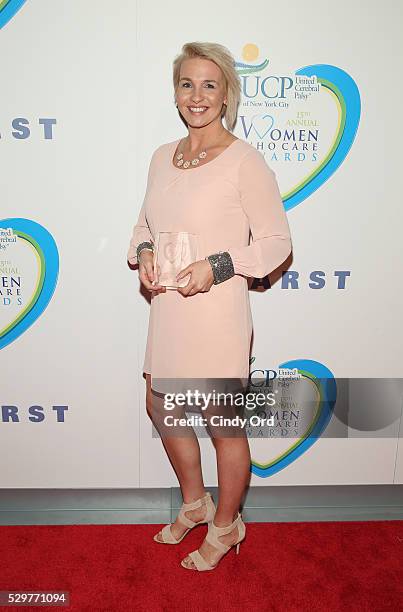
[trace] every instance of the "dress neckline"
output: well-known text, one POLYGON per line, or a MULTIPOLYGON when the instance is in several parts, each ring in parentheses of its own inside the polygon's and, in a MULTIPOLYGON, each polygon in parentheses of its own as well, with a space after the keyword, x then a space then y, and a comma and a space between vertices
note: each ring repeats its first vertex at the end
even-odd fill
POLYGON ((172 168, 176 171, 185 173, 189 171, 189 172, 193 172, 199 170, 204 167, 214 163, 217 160, 223 155, 235 144, 243 139, 237 138, 232 142, 218 155, 210 161, 201 165, 199 165, 191 169, 182 169, 173 164, 172 157, 176 150, 178 145, 182 138, 180 138, 173 142, 173 150, 170 155, 170 164, 172 168))

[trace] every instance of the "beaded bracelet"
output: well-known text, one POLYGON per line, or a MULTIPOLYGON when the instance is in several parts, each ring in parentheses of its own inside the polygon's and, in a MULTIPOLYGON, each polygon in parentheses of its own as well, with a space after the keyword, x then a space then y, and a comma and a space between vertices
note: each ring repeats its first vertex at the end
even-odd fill
POLYGON ((213 284, 218 284, 230 278, 235 275, 232 259, 229 253, 220 251, 218 253, 207 256, 205 259, 209 261, 211 265, 213 271, 214 279, 213 284))
POLYGON ((142 250, 149 250, 153 252, 154 252, 154 248, 152 243, 148 241, 143 241, 145 242, 142 242, 138 245, 136 251, 137 257, 137 261, 139 264, 140 260, 139 258, 142 250))

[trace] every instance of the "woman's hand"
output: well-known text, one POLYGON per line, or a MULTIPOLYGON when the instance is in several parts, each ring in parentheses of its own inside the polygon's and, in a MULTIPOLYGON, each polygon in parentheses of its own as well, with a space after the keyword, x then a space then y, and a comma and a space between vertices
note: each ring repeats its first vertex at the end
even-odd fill
POLYGON ((150 251, 145 249, 140 251, 139 262, 139 277, 141 282, 147 290, 154 292, 157 294, 166 291, 166 287, 156 284, 152 284, 154 280, 153 263, 154 254, 150 251))
POLYGON ((205 292, 209 291, 214 281, 214 277, 211 265, 208 260, 200 260, 190 264, 177 275, 176 279, 179 280, 190 274, 189 280, 186 286, 176 289, 184 296, 190 296, 200 292, 205 292))

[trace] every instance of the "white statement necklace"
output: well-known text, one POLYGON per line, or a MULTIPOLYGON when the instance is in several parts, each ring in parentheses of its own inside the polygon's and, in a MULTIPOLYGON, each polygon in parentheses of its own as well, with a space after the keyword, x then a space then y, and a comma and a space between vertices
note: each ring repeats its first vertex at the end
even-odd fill
POLYGON ((202 150, 198 155, 197 157, 192 160, 186 160, 186 162, 183 158, 183 153, 180 153, 176 155, 176 160, 177 160, 176 164, 178 167, 189 168, 192 164, 192 166, 196 166, 199 162, 200 159, 202 159, 206 158, 207 154, 206 150, 202 150))

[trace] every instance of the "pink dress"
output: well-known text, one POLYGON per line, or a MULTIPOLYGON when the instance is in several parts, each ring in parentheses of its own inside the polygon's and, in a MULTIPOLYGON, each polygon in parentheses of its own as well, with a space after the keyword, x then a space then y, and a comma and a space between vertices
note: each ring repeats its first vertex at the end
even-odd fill
POLYGON ((143 241, 153 241, 159 231, 183 231, 198 234, 201 259, 220 251, 228 251, 233 261, 235 276, 211 287, 210 291, 184 297, 174 289, 152 296, 147 341, 143 371, 151 374, 153 388, 158 391, 153 383, 153 379, 178 378, 248 378, 252 322, 247 277, 262 278, 282 264, 292 250, 289 226, 274 172, 267 164, 261 153, 244 140, 236 139, 220 154, 208 163, 184 170, 173 165, 173 156, 180 139, 159 146, 154 152, 150 163, 145 197, 137 222, 134 226, 127 257, 129 262, 136 263, 136 246, 143 241))

